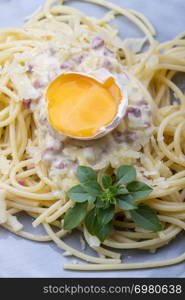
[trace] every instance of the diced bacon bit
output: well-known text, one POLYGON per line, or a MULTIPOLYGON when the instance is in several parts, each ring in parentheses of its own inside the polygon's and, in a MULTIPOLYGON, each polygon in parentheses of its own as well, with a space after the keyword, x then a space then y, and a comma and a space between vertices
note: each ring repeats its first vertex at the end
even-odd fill
POLYGON ((72 70, 74 66, 72 62, 65 62, 60 65, 60 69, 65 69, 72 70))
POLYGON ((29 170, 34 168, 35 167, 34 164, 31 164, 27 166, 26 169, 29 170))
POLYGON ((139 106, 140 105, 143 105, 148 106, 148 102, 143 98, 142 99, 138 101, 139 106))
POLYGON ((150 179, 150 177, 145 175, 142 176, 146 179, 150 179))
POLYGON ((45 125, 47 121, 47 118, 45 117, 40 117, 39 122, 43 125, 45 125))
POLYGON ((76 63, 79 64, 83 61, 84 57, 84 55, 75 55, 77 56, 73 56, 72 60, 76 63))
MULTIPOLYGON (((150 109, 149 109, 146 111, 149 117, 152 116, 152 113, 150 109)), ((146 105, 146 107, 147 107, 147 106, 146 105)))
POLYGON ((63 162, 60 162, 57 167, 59 169, 63 169, 67 167, 67 164, 63 162))
POLYGON ((129 143, 133 142, 137 139, 138 135, 136 131, 128 131, 120 132, 115 130, 115 131, 112 132, 112 134, 114 138, 114 140, 118 143, 126 142, 129 143))
POLYGON ((74 172, 76 172, 79 165, 78 161, 77 160, 73 162, 73 166, 72 167, 74 172))
POLYGON ((56 54, 56 50, 51 47, 51 48, 48 49, 49 54, 52 56, 54 56, 56 54))
POLYGON ((96 36, 98 37, 95 37, 92 41, 91 45, 92 49, 96 49, 102 47, 104 44, 104 40, 100 37, 96 36))
POLYGON ((38 79, 34 81, 33 84, 34 88, 38 89, 43 87, 46 85, 40 80, 38 79))
POLYGON ((47 144, 46 147, 44 151, 44 153, 53 152, 57 152, 63 148, 64 147, 63 142, 60 141, 55 139, 55 140, 51 142, 51 140, 48 146, 47 144))
POLYGON ((38 104, 40 102, 41 98, 41 96, 38 97, 32 100, 34 100, 34 103, 38 104))
POLYGON ((120 132, 120 131, 115 130, 112 132, 113 138, 114 136, 115 141, 120 142, 120 141, 124 134, 124 132, 120 132))
POLYGON ((44 154, 48 152, 51 152, 55 151, 54 147, 47 147, 46 149, 45 147, 44 154))
POLYGON ((25 186, 25 180, 24 179, 20 179, 19 181, 18 179, 18 183, 23 186, 25 186))
POLYGON ((112 52, 109 48, 105 47, 104 48, 103 54, 106 56, 110 56, 114 54, 113 51, 112 52))
POLYGON ((141 117, 141 110, 138 108, 132 107, 128 107, 127 112, 127 116, 129 114, 133 114, 134 116, 138 118, 139 117, 141 117))
POLYGON ((125 141, 129 143, 132 142, 134 142, 138 137, 138 133, 135 131, 125 131, 125 141))
POLYGON ((119 131, 115 130, 112 132, 113 136, 119 137, 123 136, 124 132, 119 131))
POLYGON ((125 133, 124 132, 120 132, 115 130, 112 132, 113 137, 115 141, 115 142, 119 144, 120 143, 125 142, 125 133))
POLYGON ((113 66, 113 65, 110 61, 106 59, 106 61, 105 59, 102 65, 102 67, 109 70, 110 72, 112 70, 113 66))
POLYGON ((148 128, 149 127, 151 126, 150 122, 146 122, 148 121, 144 122, 144 127, 148 128))
POLYGON ((32 73, 33 71, 34 66, 32 64, 28 64, 27 68, 27 72, 32 73))
POLYGON ((25 109, 30 109, 31 101, 33 100, 29 99, 23 99, 23 105, 25 109))

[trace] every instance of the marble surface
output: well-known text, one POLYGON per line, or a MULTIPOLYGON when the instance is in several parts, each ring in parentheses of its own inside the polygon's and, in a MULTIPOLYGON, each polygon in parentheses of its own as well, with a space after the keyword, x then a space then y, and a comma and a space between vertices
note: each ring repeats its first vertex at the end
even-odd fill
MULTIPOLYGON (((54 244, 50 243, 41 244, 36 242, 28 241, 14 235, 0 228, 0 277, 185 277, 185 262, 179 265, 163 268, 146 270, 94 272, 82 272, 64 271, 62 267, 63 263, 72 260, 72 258, 66 258, 62 256, 62 251, 57 248, 54 244)), ((172 38, 180 32, 185 30, 184 20, 185 4, 185 0, 157 0, 153 1, 145 0, 112 0, 113 3, 117 3, 123 6, 135 9, 145 14, 150 19, 157 30, 157 37, 161 42, 172 38)), ((0 28, 16 26, 17 27, 22 25, 25 17, 33 12, 38 6, 43 4, 45 0, 0 0, 0 28)), ((180 235, 179 237, 163 248, 159 250, 153 255, 145 251, 123 251, 123 257, 125 262, 133 262, 165 259, 177 256, 184 252, 185 244, 184 235, 180 235)), ((133 25, 120 16, 115 23, 119 26, 121 37, 141 36, 141 33, 135 29, 133 25)), ((88 14, 100 17, 107 10, 102 8, 97 8, 96 6, 82 3, 78 1, 70 1, 70 5, 80 8, 88 14)), ((68 237, 67 242, 71 245, 78 245, 79 235, 73 237, 68 237)), ((30 221, 24 216, 23 219, 26 229, 31 230, 30 221)), ((42 228, 38 228, 40 233, 42 228)))
MULTIPOLYGON (((180 32, 185 30, 184 20, 185 4, 185 0, 157 0, 153 1, 147 0, 112 0, 111 2, 121 5, 122 7, 131 8, 137 10, 141 12, 147 16, 155 27, 157 31, 157 36, 158 40, 163 41, 170 39, 174 37, 180 32)), ((37 8, 45 3, 45 0, 0 0, 0 27, 8 27, 15 26, 17 27, 22 25, 25 17, 31 14, 37 8)), ((89 15, 100 17, 106 10, 101 7, 98 8, 94 5, 85 3, 80 3, 80 1, 75 0, 71 1, 66 1, 74 7, 79 8, 86 12, 89 15)), ((125 36, 129 36, 133 33, 136 35, 140 35, 133 25, 128 21, 124 22, 125 25, 123 27, 123 18, 119 17, 117 23, 120 27, 121 35, 125 36)))

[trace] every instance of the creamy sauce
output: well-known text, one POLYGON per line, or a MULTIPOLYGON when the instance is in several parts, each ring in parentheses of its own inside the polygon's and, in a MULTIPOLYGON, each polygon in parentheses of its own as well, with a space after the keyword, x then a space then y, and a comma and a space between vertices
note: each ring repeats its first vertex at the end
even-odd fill
MULTIPOLYGON (((60 46, 61 48, 54 41, 45 43, 45 47, 27 53, 27 66, 19 67, 12 79, 14 81, 27 78, 28 85, 22 87, 22 99, 25 109, 30 109, 34 115, 34 119, 37 124, 37 129, 35 130, 36 144, 28 144, 27 148, 27 152, 30 157, 34 157, 36 161, 41 161, 48 167, 48 174, 57 187, 54 193, 61 193, 76 183, 75 172, 78 165, 89 165, 96 170, 102 170, 109 166, 116 168, 123 164, 130 164, 138 167, 142 158, 141 148, 148 142, 153 132, 151 108, 144 95, 141 87, 126 70, 120 63, 114 50, 99 42, 99 45, 89 47, 89 42, 85 44, 82 43, 81 49, 77 49, 74 43, 74 47, 60 46), (101 68, 104 66, 114 75, 118 76, 128 94, 128 105, 127 112, 124 118, 116 129, 104 137, 97 140, 84 142, 65 138, 55 130, 51 126, 48 121, 46 100, 45 96, 48 84, 58 75, 67 71, 90 72, 101 68)), ((19 55, 17 55, 14 61, 19 61, 19 55)), ((140 169, 138 173, 142 176, 142 172, 140 169)))

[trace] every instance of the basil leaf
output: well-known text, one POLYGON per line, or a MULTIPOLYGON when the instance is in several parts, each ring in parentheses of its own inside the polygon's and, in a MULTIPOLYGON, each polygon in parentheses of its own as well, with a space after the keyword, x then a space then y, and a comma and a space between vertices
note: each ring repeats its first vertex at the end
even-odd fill
POLYGON ((146 184, 142 182, 136 181, 134 181, 130 183, 127 186, 127 188, 134 199, 143 199, 148 196, 151 192, 152 190, 152 188, 146 184))
POLYGON ((96 235, 102 243, 111 233, 113 228, 112 223, 112 221, 110 221, 110 222, 99 228, 96 231, 94 235, 96 235))
POLYGON ((106 174, 102 174, 102 179, 101 177, 103 187, 106 188, 107 188, 112 185, 112 180, 111 176, 106 174))
POLYGON ((103 192, 99 195, 102 201, 107 203, 110 204, 116 204, 116 200, 115 197, 117 193, 117 187, 115 186, 111 186, 108 188, 103 190, 103 192))
POLYGON ((102 201, 101 197, 97 197, 97 199, 95 205, 97 208, 107 208, 109 205, 110 204, 105 201, 102 201))
POLYGON ((116 184, 117 185, 127 184, 133 181, 136 177, 136 171, 134 167, 132 166, 126 165, 122 165, 124 166, 121 166, 117 169, 116 176, 117 181, 116 184))
POLYGON ((85 221, 85 225, 87 229, 89 232, 90 233, 93 235, 95 235, 94 232, 95 234, 95 230, 97 223, 96 209, 95 208, 91 210, 91 212, 90 210, 86 216, 85 221))
POLYGON ((115 198, 118 199, 119 199, 123 201, 130 201, 134 200, 134 199, 131 194, 127 194, 123 195, 119 195, 115 198))
POLYGON ((88 196, 89 196, 87 192, 83 187, 84 186, 78 185, 77 185, 73 187, 67 192, 68 197, 72 200, 76 202, 84 202, 88 200, 88 196))
POLYGON ((89 194, 96 197, 97 196, 102 192, 101 186, 100 186, 98 182, 94 181, 90 182, 87 182, 89 183, 83 184, 83 186, 84 190, 89 194))
POLYGON ((90 205, 94 204, 94 203, 96 199, 96 197, 91 195, 88 195, 88 199, 87 200, 89 204, 90 205))
POLYGON ((106 239, 107 235, 108 237, 112 231, 113 226, 112 225, 112 221, 102 226, 103 225, 98 224, 97 219, 96 210, 94 207, 94 209, 90 211, 87 215, 85 219, 85 225, 89 233, 98 237, 102 243, 106 239))
POLYGON ((139 209, 131 211, 131 216, 136 225, 137 225, 147 230, 149 230, 155 232, 160 231, 162 228, 162 226, 156 213, 153 209, 146 205, 141 204, 138 208, 139 209))
POLYGON ((109 191, 113 197, 114 196, 117 194, 118 188, 115 186, 114 185, 110 186, 107 190, 109 190, 109 191))
POLYGON ((124 210, 133 210, 137 209, 137 205, 135 201, 136 200, 130 199, 125 201, 125 200, 122 199, 124 198, 117 198, 117 203, 120 208, 124 210))
POLYGON ((82 222, 85 217, 87 213, 86 207, 87 209, 87 203, 78 203, 73 207, 68 209, 66 213, 65 212, 64 221, 64 230, 68 230, 72 229, 76 227, 82 222))
POLYGON ((96 173, 92 168, 84 166, 78 166, 76 175, 78 179, 81 183, 85 183, 93 181, 96 181, 97 179, 97 175, 96 173))
POLYGON ((99 225, 103 226, 111 221, 114 216, 115 212, 115 206, 113 205, 109 206, 108 208, 104 209, 98 209, 97 212, 97 220, 99 224, 99 225))
POLYGON ((125 188, 119 188, 117 191, 117 195, 124 195, 129 194, 129 191, 125 188))

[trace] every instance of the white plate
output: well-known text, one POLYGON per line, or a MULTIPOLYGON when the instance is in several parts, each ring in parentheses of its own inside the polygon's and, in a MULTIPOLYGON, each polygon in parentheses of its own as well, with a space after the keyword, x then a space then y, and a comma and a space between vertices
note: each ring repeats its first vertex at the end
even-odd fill
MULTIPOLYGON (((90 272, 82 272, 64 271, 62 267, 64 262, 74 260, 70 258, 63 257, 62 252, 52 243, 40 243, 29 241, 14 235, 0 228, 0 277, 185 277, 185 262, 178 265, 156 269, 124 271, 90 272)), ((185 3, 184 0, 168 0, 164 1, 158 0, 153 1, 143 0, 112 0, 112 2, 119 4, 123 6, 135 9, 145 14, 150 19, 157 30, 158 36, 158 40, 163 41, 174 38, 180 32, 185 31, 184 20, 185 3)), ((36 0, 32 1, 20 0, 0 0, 0 9, 1 13, 0 24, 1 27, 21 26, 25 17, 30 14, 40 5, 44 3, 44 0, 36 0)), ((136 251, 122 251, 125 262, 136 262, 152 260, 160 260, 178 256, 185 250, 185 240, 182 234, 168 245, 159 250, 154 255, 142 250, 136 251)), ((123 17, 119 17, 116 22, 120 29, 120 33, 123 38, 125 37, 142 36, 129 21, 125 21, 123 17)), ((81 9, 94 16, 99 17, 106 11, 105 9, 84 3, 80 3, 77 1, 71 3, 72 5, 81 9)), ((77 246, 79 242, 78 234, 67 239, 70 244, 77 246)), ((31 229, 28 218, 24 218, 26 228, 31 229)))

